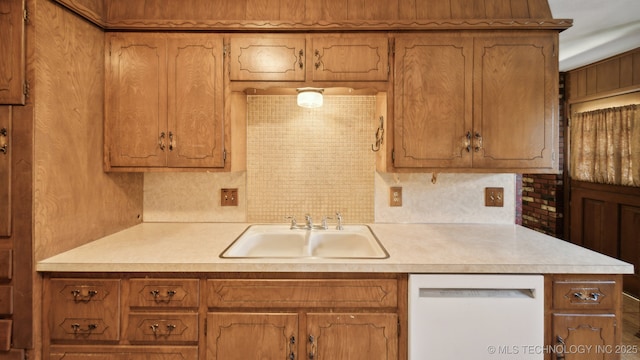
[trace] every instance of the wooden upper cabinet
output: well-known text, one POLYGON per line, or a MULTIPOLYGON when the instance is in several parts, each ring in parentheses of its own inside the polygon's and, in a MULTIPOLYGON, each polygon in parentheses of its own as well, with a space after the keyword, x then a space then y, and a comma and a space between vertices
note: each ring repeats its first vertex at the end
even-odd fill
POLYGON ((305 81, 306 38, 302 35, 275 36, 271 35, 253 35, 248 37, 240 36, 231 36, 229 49, 230 65, 230 80, 235 81, 305 81))
POLYGON ((128 33, 108 33, 107 38, 105 131, 105 167, 109 170, 125 169, 142 170, 150 168, 220 168, 224 167, 223 76, 223 42, 220 36, 204 34, 176 35, 128 33))
POLYGON ((108 156, 108 164, 113 167, 124 166, 135 166, 158 167, 166 165, 165 147, 167 136, 167 113, 166 109, 167 89, 166 40, 159 35, 135 34, 108 34, 107 39, 105 133, 105 156, 108 156))
POLYGON ((558 142, 558 82, 557 33, 547 33, 547 35, 507 36, 484 36, 475 39, 474 59, 474 137, 476 141, 473 163, 475 167, 498 169, 558 170, 557 152, 558 142))
POLYGON ((473 40, 467 37, 423 34, 419 36, 411 35, 398 35, 395 42, 394 129, 395 166, 412 168, 427 167, 445 168, 450 167, 470 167, 472 157, 467 148, 469 142, 466 135, 472 129, 472 100, 473 40))
POLYGON ((333 35, 315 35, 294 34, 290 35, 254 35, 246 36, 238 35, 230 37, 230 81, 311 81, 340 82, 363 81, 387 81, 389 72, 388 39, 386 35, 349 34, 333 35))
POLYGON ((224 138, 223 115, 224 106, 223 77, 224 60, 222 38, 199 34, 176 38, 170 38, 168 42, 168 133, 169 140, 168 167, 195 167, 218 168, 224 167, 224 138))
POLYGON ((388 48, 388 38, 384 36, 362 35, 312 36, 312 52, 311 57, 312 63, 313 81, 387 81, 389 73, 388 48))
POLYGON ((24 45, 25 27, 24 22, 25 10, 25 0, 2 0, 0 6, 0 104, 12 104, 23 105, 26 99, 25 92, 25 54, 24 45))
POLYGON ((392 150, 392 160, 395 168, 404 168, 434 170, 465 170, 513 172, 552 172, 558 170, 557 153, 558 142, 557 103, 558 74, 557 45, 557 32, 545 32, 539 35, 529 32, 512 35, 502 32, 488 34, 468 32, 463 34, 440 34, 400 35, 396 36, 394 100, 394 142, 392 150))

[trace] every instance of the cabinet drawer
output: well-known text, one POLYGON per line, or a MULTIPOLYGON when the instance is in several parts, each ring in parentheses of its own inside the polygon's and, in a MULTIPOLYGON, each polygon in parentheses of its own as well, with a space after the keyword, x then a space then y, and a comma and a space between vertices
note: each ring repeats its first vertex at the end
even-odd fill
POLYGON ((0 315, 13 315, 13 286, 0 286, 0 315))
POLYGON ((9 351, 11 347, 12 322, 12 320, 1 319, 0 322, 0 351, 3 352, 9 351))
POLYGON ((194 313, 131 313, 129 316, 129 321, 127 333, 127 339, 133 342, 167 343, 190 342, 198 342, 198 314, 194 313))
POLYGON ((12 277, 12 249, 2 249, 0 252, 0 280, 10 280, 12 277))
POLYGON ((553 309, 614 309, 617 295, 616 290, 616 282, 612 280, 590 281, 592 280, 575 280, 556 280, 553 284, 553 309))
POLYGON ((49 326, 52 340, 103 341, 119 340, 120 286, 120 280, 56 279, 51 279, 48 294, 51 308, 49 312, 49 326))
POLYGON ((184 308, 197 308, 199 304, 199 280, 195 279, 130 279, 130 288, 129 303, 131 307, 169 308, 167 307, 184 308))
POLYGON ((198 348, 195 346, 156 346, 151 348, 143 346, 91 346, 77 347, 53 345, 49 354, 49 360, 148 360, 152 359, 167 360, 198 360, 198 348))
POLYGON ((276 308, 305 307, 356 307, 360 308, 397 307, 397 281, 391 279, 369 280, 320 280, 312 279, 290 280, 250 280, 238 279, 236 280, 207 280, 207 306, 212 307, 259 307, 276 308))

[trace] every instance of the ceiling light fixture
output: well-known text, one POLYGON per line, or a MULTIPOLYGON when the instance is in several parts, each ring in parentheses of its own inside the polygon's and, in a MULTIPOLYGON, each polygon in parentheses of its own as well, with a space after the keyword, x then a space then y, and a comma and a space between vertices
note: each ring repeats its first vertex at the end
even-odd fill
POLYGON ((323 93, 324 89, 318 88, 306 87, 308 88, 298 88, 297 103, 298 106, 306 108, 315 108, 322 107, 323 103, 323 93))

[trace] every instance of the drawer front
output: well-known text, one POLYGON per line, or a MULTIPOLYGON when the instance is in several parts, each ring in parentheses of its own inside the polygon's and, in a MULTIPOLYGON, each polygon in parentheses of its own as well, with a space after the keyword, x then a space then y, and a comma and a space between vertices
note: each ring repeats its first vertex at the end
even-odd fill
POLYGON ((2 319, 0 322, 0 351, 5 352, 10 350, 11 346, 12 323, 12 320, 2 319))
POLYGON ((397 307, 397 280, 390 279, 370 280, 320 280, 312 279, 290 280, 250 280, 239 279, 235 280, 207 280, 207 306, 212 308, 245 307, 281 308, 300 307, 356 307, 360 308, 397 307))
POLYGON ((120 280, 57 279, 50 280, 49 297, 51 307, 49 313, 50 321, 49 326, 52 340, 104 341, 119 340, 120 286, 120 280))
POLYGON ((13 315, 13 287, 8 285, 4 286, 0 286, 0 315, 13 315))
POLYGON ((130 279, 130 288, 129 303, 131 307, 168 308, 197 308, 199 304, 199 279, 130 279))
POLYGON ((132 342, 157 343, 196 343, 198 340, 198 314, 194 313, 131 313, 129 316, 129 322, 127 332, 127 339, 132 342))
POLYGON ((0 249, 0 280, 10 280, 12 277, 12 249, 0 249))
POLYGON ((615 281, 592 281, 570 280, 556 280, 553 284, 553 308, 566 310, 571 309, 614 309, 617 297, 615 281))
POLYGON ((49 360, 148 360, 152 359, 163 360, 198 360, 198 348, 195 346, 181 346, 183 347, 169 346, 146 347, 140 346, 86 346, 81 348, 76 347, 52 345, 49 355, 49 360))

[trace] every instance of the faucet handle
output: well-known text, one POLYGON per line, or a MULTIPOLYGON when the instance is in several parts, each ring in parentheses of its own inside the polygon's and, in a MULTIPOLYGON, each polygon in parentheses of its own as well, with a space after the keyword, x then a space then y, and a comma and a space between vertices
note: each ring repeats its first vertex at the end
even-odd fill
POLYGON ((337 222, 336 229, 339 230, 344 230, 342 223, 343 218, 340 212, 336 212, 336 216, 337 222))
POLYGON ((286 216, 285 219, 290 220, 291 220, 290 227, 291 225, 291 229, 294 229, 297 225, 297 221, 295 217, 293 216, 286 216))
POLYGON ((321 224, 321 228, 325 230, 329 229, 328 228, 328 225, 327 220, 329 219, 333 219, 333 218, 328 216, 324 216, 322 219, 321 224))

